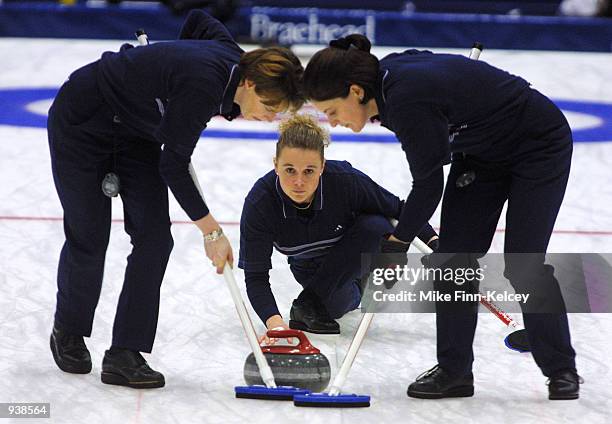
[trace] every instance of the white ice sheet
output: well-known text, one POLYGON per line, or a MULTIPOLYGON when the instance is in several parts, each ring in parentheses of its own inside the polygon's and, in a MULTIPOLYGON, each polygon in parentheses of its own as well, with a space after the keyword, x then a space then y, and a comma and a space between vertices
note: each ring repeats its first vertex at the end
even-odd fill
MULTIPOLYGON (((570 319, 579 370, 586 380, 578 402, 548 402, 545 381, 529 354, 516 354, 502 345, 506 330, 492 315, 481 315, 475 342, 475 364, 476 394, 472 399, 427 401, 406 398, 405 389, 416 375, 435 364, 434 316, 424 315, 377 315, 347 381, 346 391, 373 396, 370 409, 346 410, 298 409, 287 403, 233 399, 233 386, 242 384, 242 364, 249 350, 222 278, 215 275, 205 259, 199 234, 191 224, 178 222, 173 228, 175 246, 162 289, 159 325, 154 351, 146 359, 166 375, 167 387, 143 392, 99 383, 102 354, 109 344, 114 313, 130 244, 120 222, 113 224, 103 289, 91 338, 87 340, 95 364, 91 375, 80 376, 63 373, 56 368, 47 345, 55 304, 55 278, 58 255, 63 241, 60 206, 52 181, 44 129, 0 126, 0 365, 0 402, 50 402, 53 423, 185 423, 272 422, 319 423, 403 422, 602 423, 611 422, 612 396, 610 363, 611 359, 612 315, 571 315, 570 319)), ((612 177, 612 143, 576 143, 571 180, 549 249, 556 252, 612 252, 612 177)), ((270 169, 274 147, 272 142, 212 139, 205 138, 196 149, 193 162, 212 212, 223 225, 236 250, 238 246, 238 222, 243 199, 255 180, 270 169)), ((559 99, 606 101, 612 98, 612 86, 609 82, 612 56, 601 54, 486 51, 482 59, 526 77, 545 93, 559 99)), ((99 57, 101 51, 118 48, 119 42, 102 41, 0 39, 0 87, 58 87, 73 69, 99 57)), ((328 149, 328 158, 347 159, 398 195, 405 196, 410 186, 409 172, 399 144, 335 143, 328 149)), ((283 258, 275 254, 271 279, 282 313, 287 314, 291 300, 299 292, 283 258)), ((360 315, 355 311, 341 320, 343 333, 337 341, 315 341, 334 364, 342 358, 360 315)), ((170 213, 175 222, 188 220, 173 200, 170 213)), ((572 125, 592 125, 589 117, 572 116, 572 125)), ((113 218, 122 219, 120 200, 114 200, 113 218)), ((504 237, 501 230, 494 241, 493 251, 500 251, 504 237)), ((32 107, 45 110, 45 104, 32 107)))

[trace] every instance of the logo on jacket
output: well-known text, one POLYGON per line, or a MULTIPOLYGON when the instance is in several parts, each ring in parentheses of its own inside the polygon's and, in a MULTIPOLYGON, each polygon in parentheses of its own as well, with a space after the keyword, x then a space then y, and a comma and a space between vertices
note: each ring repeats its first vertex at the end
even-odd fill
POLYGON ((461 131, 462 130, 467 128, 468 126, 467 124, 463 124, 459 126, 457 125, 451 124, 448 126, 449 130, 449 141, 451 144, 454 140, 455 136, 457 136, 461 131))

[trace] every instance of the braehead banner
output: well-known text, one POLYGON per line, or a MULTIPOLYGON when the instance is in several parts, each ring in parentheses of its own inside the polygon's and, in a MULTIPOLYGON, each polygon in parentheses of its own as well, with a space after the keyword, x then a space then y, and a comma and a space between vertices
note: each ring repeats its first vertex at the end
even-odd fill
POLYGON ((357 32, 368 37, 373 45, 384 46, 429 47, 451 47, 469 49, 475 41, 483 42, 489 49, 565 50, 610 51, 612 27, 603 19, 571 19, 567 17, 553 17, 459 14, 413 13, 406 10, 388 11, 360 9, 350 9, 271 7, 241 7, 231 26, 237 35, 256 43, 289 45, 304 44, 327 45, 331 40, 357 32))
POLYGON ((302 44, 328 44, 331 40, 346 36, 350 34, 358 33, 367 36, 375 45, 376 39, 376 20, 374 14, 364 13, 353 13, 347 12, 335 13, 312 8, 306 9, 288 9, 260 8, 254 7, 249 17, 250 29, 250 38, 257 42, 275 42, 283 45, 302 44))

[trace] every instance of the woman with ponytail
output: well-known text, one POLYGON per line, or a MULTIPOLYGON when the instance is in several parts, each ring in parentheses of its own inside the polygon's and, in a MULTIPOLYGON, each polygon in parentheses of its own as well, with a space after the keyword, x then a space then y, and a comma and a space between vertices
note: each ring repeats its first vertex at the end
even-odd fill
MULTIPOLYGON (((389 219, 399 217, 403 204, 400 199, 377 184, 365 174, 352 167, 347 161, 324 160, 324 148, 329 142, 328 134, 309 116, 296 115, 281 124, 274 160, 274 169, 257 181, 246 198, 240 222, 240 248, 239 267, 244 269, 248 296, 254 309, 268 329, 288 327, 321 334, 339 334, 339 324, 334 320, 359 306, 368 270, 361 267, 361 254, 377 252, 379 238, 394 231, 389 219), (287 256, 291 272, 303 290, 291 306, 289 326, 282 318, 270 288, 269 275, 273 246, 279 252, 287 256)), ((419 233, 419 238, 430 245, 436 243, 437 235, 427 223, 419 233)))
MULTIPOLYGON (((572 135, 567 121, 556 106, 522 79, 481 61, 474 61, 462 56, 414 50, 391 54, 379 61, 370 51, 370 42, 365 36, 355 34, 332 42, 312 57, 304 73, 305 93, 316 108, 326 114, 332 126, 341 125, 359 133, 368 120, 377 121, 396 134, 407 159, 414 182, 393 235, 381 239, 380 248, 383 253, 407 251, 410 242, 429 219, 442 199, 439 253, 474 253, 471 259, 483 255, 489 250, 504 203, 508 201, 504 251, 508 253, 529 253, 528 259, 516 260, 517 255, 506 255, 506 276, 518 292, 539 290, 522 308, 533 356, 545 376, 549 377, 549 399, 577 399, 579 383, 565 309, 554 277, 544 264, 544 257, 568 181, 572 151, 572 135), (450 174, 444 184, 443 165, 451 163, 450 174), (556 300, 552 308, 536 309, 552 299, 556 300)), ((460 397, 473 395, 472 345, 477 319, 477 305, 466 303, 447 305, 437 305, 437 348, 438 364, 409 386, 408 396, 424 398, 460 397)), ((436 289, 453 292, 453 285, 436 283, 436 289)))

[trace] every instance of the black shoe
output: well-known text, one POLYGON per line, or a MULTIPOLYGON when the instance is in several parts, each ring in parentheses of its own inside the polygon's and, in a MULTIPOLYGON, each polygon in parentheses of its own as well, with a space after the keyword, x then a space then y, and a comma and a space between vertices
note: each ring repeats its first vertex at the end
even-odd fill
POLYGON ((575 370, 565 369, 552 374, 547 383, 549 391, 549 400, 571 400, 579 398, 579 386, 583 381, 581 377, 577 374, 575 370))
POLYGON ((317 334, 340 334, 339 324, 334 320, 313 305, 307 302, 302 302, 294 301, 291 308, 289 326, 291 329, 295 329, 317 334))
POLYGON ((90 354, 85 344, 82 336, 71 335, 66 333, 54 326, 50 339, 50 346, 55 362, 62 371, 70 373, 81 374, 86 374, 90 372, 92 368, 92 364, 90 354))
POLYGON ((474 395, 473 376, 471 372, 465 376, 457 377, 451 376, 444 370, 437 365, 436 366, 417 377, 416 381, 408 387, 407 393, 409 397, 427 399, 437 399, 451 397, 470 397, 474 395))
POLYGON ((106 351, 102 364, 101 382, 108 384, 119 385, 134 388, 157 388, 165 386, 164 376, 159 372, 152 370, 139 352, 123 349, 112 348, 106 351))

